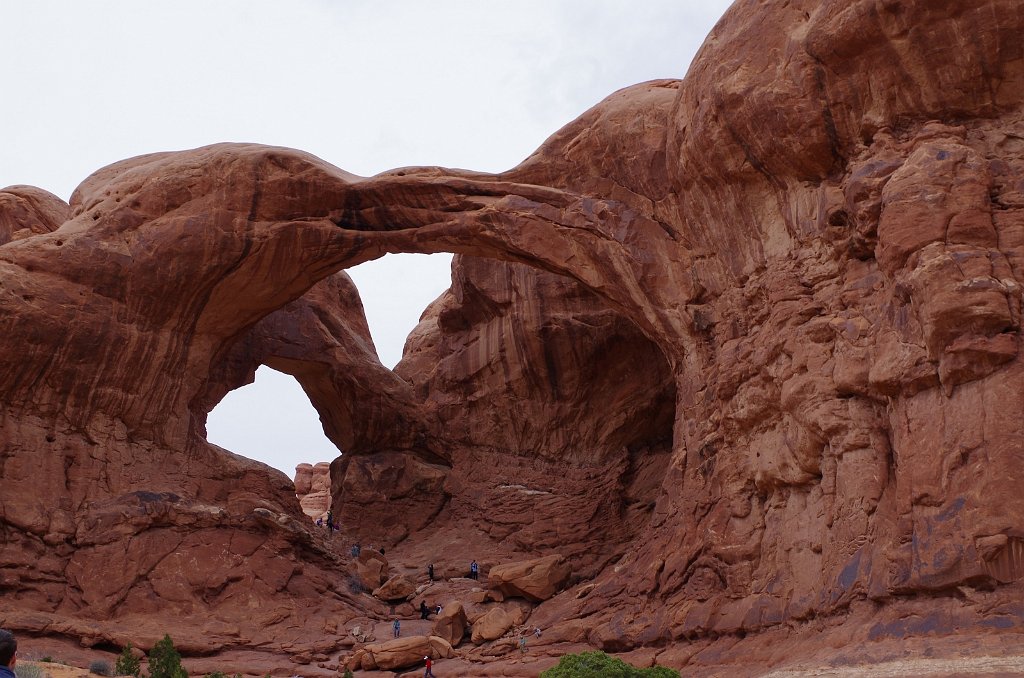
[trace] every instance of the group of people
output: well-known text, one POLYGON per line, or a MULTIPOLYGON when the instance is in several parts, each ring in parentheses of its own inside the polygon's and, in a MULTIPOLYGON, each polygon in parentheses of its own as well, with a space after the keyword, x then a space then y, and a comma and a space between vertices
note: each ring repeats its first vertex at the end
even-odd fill
POLYGON ((430 607, 428 607, 425 601, 421 601, 419 609, 421 615, 421 619, 425 620, 428 619, 430 614, 440 615, 444 608, 440 604, 430 607))
POLYGON ((326 527, 330 535, 335 531, 340 530, 340 525, 335 521, 332 510, 328 510, 326 517, 318 517, 315 524, 319 527, 326 527))

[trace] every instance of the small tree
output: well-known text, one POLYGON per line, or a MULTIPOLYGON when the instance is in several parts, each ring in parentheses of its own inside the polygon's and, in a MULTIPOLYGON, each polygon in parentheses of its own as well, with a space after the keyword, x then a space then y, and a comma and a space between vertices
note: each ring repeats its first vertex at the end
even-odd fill
POLYGON ((182 666, 180 654, 176 650, 169 635, 165 634, 164 638, 155 645, 150 652, 148 666, 149 678, 188 678, 188 674, 182 666))
POLYGON ((679 671, 660 666, 640 669, 632 666, 617 658, 612 657, 600 651, 593 651, 563 656, 557 665, 541 673, 541 678, 679 678, 679 671))
POLYGON ((138 678, 141 671, 139 659, 135 657, 132 651, 133 649, 130 642, 125 646, 115 662, 114 671, 114 676, 130 676, 138 678))

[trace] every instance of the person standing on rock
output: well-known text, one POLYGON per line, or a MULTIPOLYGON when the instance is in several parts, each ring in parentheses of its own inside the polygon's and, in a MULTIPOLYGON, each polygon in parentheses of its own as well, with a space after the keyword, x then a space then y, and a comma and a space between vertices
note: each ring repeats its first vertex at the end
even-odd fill
POLYGON ((352 547, 350 552, 353 558, 358 558, 361 552, 361 546, 357 541, 352 547))
POLYGON ((399 620, 395 619, 393 623, 393 638, 400 638, 400 631, 401 625, 399 620))
POLYGON ((479 567, 477 562, 475 559, 471 562, 470 571, 470 578, 478 581, 479 575, 479 567))
POLYGON ((424 656, 425 666, 424 678, 436 678, 432 671, 432 661, 429 656, 424 656))
POLYGON ((429 581, 433 582, 434 580, 434 567, 433 563, 429 563, 427 569, 429 581))
POLYGON ((0 629, 0 678, 16 678, 14 671, 17 653, 17 642, 13 634, 9 631, 0 629))
POLYGON ((327 513, 326 522, 327 527, 330 533, 332 533, 334 529, 334 519, 332 510, 329 509, 327 513))
POLYGON ((421 619, 427 620, 429 616, 429 610, 425 602, 426 601, 421 601, 419 609, 421 615, 421 619))

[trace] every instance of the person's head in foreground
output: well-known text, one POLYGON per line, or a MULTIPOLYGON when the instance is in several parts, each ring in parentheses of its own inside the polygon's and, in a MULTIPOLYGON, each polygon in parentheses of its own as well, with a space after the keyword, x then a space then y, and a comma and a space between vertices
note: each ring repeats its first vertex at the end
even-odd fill
POLYGON ((9 631, 0 629, 0 667, 4 667, 9 669, 13 669, 16 662, 17 642, 13 634, 9 631))

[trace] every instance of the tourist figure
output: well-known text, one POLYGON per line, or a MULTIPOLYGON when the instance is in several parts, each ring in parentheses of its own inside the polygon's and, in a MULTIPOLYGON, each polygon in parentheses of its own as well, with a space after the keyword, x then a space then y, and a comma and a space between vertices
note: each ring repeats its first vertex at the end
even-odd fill
POLYGON ((393 623, 393 638, 400 638, 400 629, 401 627, 399 619, 395 619, 393 623))
POLYGON ((526 653, 527 641, 527 635, 522 635, 519 640, 519 645, 521 653, 524 654, 526 653))
POLYGON ((443 608, 440 604, 438 604, 435 609, 435 615, 440 616, 443 608))
POLYGON ((436 678, 432 672, 432 661, 429 656, 424 656, 425 665, 425 669, 424 678, 436 678))
POLYGON ((326 522, 329 532, 334 532, 334 519, 332 510, 329 509, 327 513, 326 522))
POLYGON ((428 619, 429 614, 429 610, 425 602, 426 601, 421 601, 419 609, 421 615, 421 619, 425 620, 428 619))
POLYGON ((430 581, 434 581, 434 567, 433 563, 429 563, 427 569, 428 577, 430 581))
POLYGON ((357 541, 352 547, 350 552, 353 558, 359 557, 361 550, 360 544, 357 541))
POLYGON ((537 639, 540 639, 542 634, 541 630, 539 627, 535 627, 534 632, 533 631, 534 635, 537 639))
POLYGON ((14 671, 16 662, 17 644, 15 636, 9 631, 0 628, 0 678, 16 678, 14 671))
POLYGON ((471 563, 470 570, 470 578, 478 581, 479 569, 478 562, 474 559, 471 563))

